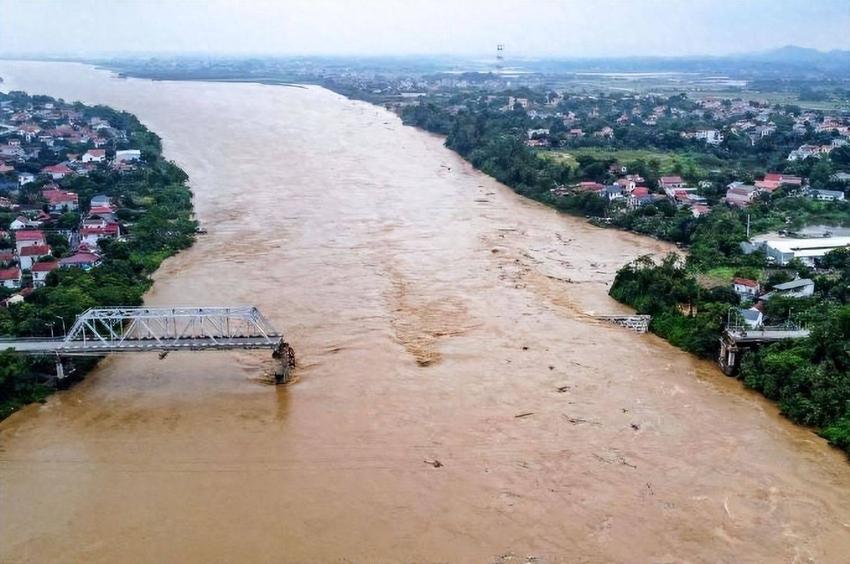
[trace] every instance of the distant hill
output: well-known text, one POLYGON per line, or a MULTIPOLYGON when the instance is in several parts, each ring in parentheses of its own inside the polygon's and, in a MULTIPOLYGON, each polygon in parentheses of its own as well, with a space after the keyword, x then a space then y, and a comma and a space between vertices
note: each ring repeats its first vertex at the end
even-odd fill
POLYGON ((822 51, 815 49, 789 45, 783 47, 760 53, 754 53, 746 55, 738 56, 738 58, 745 58, 749 60, 757 60, 787 63, 850 63, 850 50, 840 50, 822 51))
POLYGON ((850 75, 850 50, 819 51, 815 49, 791 45, 757 53, 740 53, 723 56, 647 56, 599 58, 543 59, 522 61, 527 68, 547 72, 569 72, 584 71, 607 72, 714 72, 744 77, 769 76, 785 79, 825 76, 847 80, 850 75))

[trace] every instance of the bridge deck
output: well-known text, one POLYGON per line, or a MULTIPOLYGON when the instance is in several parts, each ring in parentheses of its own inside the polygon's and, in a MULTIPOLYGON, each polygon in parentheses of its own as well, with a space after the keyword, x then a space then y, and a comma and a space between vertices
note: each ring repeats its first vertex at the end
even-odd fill
POLYGON ((730 339, 737 343, 758 342, 771 342, 792 339, 798 339, 808 337, 811 331, 805 329, 793 330, 743 330, 727 329, 726 333, 730 339))
POLYGON ((200 338, 162 340, 147 339, 139 340, 126 340, 122 342, 80 341, 67 342, 62 339, 34 339, 0 340, 0 350, 11 349, 18 353, 34 355, 45 354, 78 355, 87 354, 97 355, 110 353, 131 352, 157 352, 247 349, 265 349, 274 350, 280 345, 282 338, 276 335, 269 335, 265 337, 200 338))

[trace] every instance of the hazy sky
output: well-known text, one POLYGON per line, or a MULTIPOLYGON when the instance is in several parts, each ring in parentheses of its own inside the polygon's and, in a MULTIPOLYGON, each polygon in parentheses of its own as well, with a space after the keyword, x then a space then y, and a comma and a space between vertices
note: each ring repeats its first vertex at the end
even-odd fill
POLYGON ((722 54, 764 50, 789 44, 826 49, 850 49, 850 0, 350 0, 9 0, 0 0, 0 55, 41 54, 95 55, 143 53, 280 54, 433 54, 492 55, 498 42, 506 45, 508 56, 586 57, 591 56, 722 54))

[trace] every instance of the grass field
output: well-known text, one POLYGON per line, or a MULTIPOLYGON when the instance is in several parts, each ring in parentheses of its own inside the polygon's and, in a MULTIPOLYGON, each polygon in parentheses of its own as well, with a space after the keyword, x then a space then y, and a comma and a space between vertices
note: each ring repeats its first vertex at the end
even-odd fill
POLYGON ((764 270, 760 268, 745 268, 733 266, 719 266, 708 270, 697 273, 697 279, 699 284, 705 288, 711 288, 729 285, 734 277, 738 273, 746 277, 762 280, 765 276, 764 270))
POLYGON ((815 101, 801 101, 797 95, 791 93, 759 91, 752 90, 730 91, 719 90, 717 91, 700 91, 698 92, 688 91, 689 97, 694 99, 715 98, 727 98, 732 99, 739 98, 745 100, 767 101, 772 104, 779 104, 784 105, 789 104, 799 106, 804 109, 831 111, 840 110, 847 110, 850 105, 847 101, 837 100, 815 101))
POLYGON ((540 151, 541 157, 553 159, 573 167, 577 166, 577 157, 585 155, 600 159, 615 159, 619 162, 626 163, 637 160, 649 161, 654 159, 659 162, 661 174, 672 173, 677 162, 681 165, 683 170, 693 167, 698 174, 705 174, 705 164, 701 162, 700 155, 686 152, 680 153, 646 150, 610 150, 603 148, 587 147, 564 150, 540 151))

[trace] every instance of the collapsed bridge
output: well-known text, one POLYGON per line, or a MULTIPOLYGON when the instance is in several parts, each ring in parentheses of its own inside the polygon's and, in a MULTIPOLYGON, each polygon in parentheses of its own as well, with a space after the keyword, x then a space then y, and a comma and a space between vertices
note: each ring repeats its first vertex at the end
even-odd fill
POLYGON ((63 338, 25 338, 0 340, 0 348, 12 349, 15 353, 34 355, 55 355, 58 379, 65 378, 62 357, 71 356, 100 356, 112 353, 143 352, 158 352, 162 354, 177 351, 231 350, 236 349, 270 349, 279 364, 275 370, 276 383, 286 383, 295 362, 293 350, 255 306, 232 306, 228 307, 127 307, 91 308, 81 314, 63 338))

